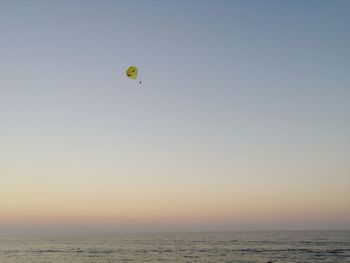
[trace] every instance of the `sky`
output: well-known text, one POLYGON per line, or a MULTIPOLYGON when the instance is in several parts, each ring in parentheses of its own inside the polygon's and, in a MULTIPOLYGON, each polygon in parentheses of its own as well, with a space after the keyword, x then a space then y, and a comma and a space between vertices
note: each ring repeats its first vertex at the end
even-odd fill
POLYGON ((168 0, 132 1, 43 1, 0 0, 0 233, 96 231, 186 231, 219 230, 350 230, 350 1, 172 1, 168 0), (142 83, 126 78, 125 71, 131 65, 137 65, 142 83))

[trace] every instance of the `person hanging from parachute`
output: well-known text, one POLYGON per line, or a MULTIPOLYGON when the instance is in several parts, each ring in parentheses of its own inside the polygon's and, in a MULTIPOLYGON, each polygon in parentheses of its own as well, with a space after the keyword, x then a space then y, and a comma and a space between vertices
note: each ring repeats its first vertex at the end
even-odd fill
MULTIPOLYGON (((136 80, 137 79, 138 71, 137 67, 135 66, 131 66, 127 69, 126 74, 128 78, 136 80)), ((141 80, 140 79, 139 84, 141 84, 141 80)))

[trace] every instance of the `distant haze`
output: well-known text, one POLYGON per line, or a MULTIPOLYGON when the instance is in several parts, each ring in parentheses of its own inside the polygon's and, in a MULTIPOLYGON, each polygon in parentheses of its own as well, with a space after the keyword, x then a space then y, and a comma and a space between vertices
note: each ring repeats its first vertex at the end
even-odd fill
POLYGON ((20 1, 0 0, 0 233, 92 231, 182 231, 205 230, 327 230, 350 229, 350 1, 107 1, 20 1), (137 65, 141 82, 126 78, 125 71, 131 65, 137 65))

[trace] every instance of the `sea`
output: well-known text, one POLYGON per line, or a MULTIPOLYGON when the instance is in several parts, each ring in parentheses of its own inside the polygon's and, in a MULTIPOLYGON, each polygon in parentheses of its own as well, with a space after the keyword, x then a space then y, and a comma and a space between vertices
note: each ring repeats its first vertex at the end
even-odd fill
POLYGON ((64 263, 75 262, 79 263, 136 262, 209 262, 217 263, 222 262, 229 263, 238 262, 242 263, 293 262, 305 263, 310 262, 350 262, 350 232, 341 232, 207 232, 185 233, 151 233, 109 234, 79 234, 8 236, 0 236, 0 263, 64 263))

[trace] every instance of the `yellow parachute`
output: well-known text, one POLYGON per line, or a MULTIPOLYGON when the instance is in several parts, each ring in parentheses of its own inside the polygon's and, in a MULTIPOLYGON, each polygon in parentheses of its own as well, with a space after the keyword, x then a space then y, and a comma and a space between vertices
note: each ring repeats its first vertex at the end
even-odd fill
POLYGON ((126 73, 127 77, 131 79, 137 79, 138 70, 137 67, 133 66, 131 66, 127 69, 126 73))

